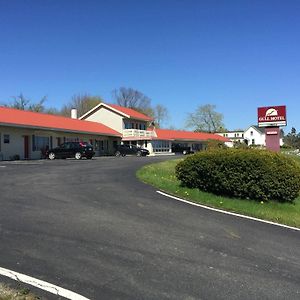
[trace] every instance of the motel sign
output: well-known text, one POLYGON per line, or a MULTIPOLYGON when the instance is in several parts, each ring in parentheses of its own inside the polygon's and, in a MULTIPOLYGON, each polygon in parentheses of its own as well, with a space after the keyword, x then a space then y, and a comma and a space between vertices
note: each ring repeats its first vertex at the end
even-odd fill
POLYGON ((267 107, 258 107, 258 127, 265 127, 266 144, 266 148, 273 151, 280 152, 280 126, 287 126, 286 110, 286 106, 271 106, 267 107))

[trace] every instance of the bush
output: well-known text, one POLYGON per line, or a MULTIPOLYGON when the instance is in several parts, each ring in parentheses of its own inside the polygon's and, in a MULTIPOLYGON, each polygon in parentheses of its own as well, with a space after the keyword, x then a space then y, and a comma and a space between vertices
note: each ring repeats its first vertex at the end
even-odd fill
POLYGON ((300 187, 300 165, 290 157, 264 150, 246 149, 230 149, 224 150, 220 149, 218 150, 204 151, 188 157, 176 166, 176 175, 183 185, 192 188, 197 188, 203 191, 207 191, 219 195, 264 201, 273 200, 281 202, 291 202, 299 195, 300 187))
POLYGON ((206 149, 210 150, 217 149, 223 149, 227 148, 224 142, 223 142, 216 140, 209 139, 206 144, 206 149))

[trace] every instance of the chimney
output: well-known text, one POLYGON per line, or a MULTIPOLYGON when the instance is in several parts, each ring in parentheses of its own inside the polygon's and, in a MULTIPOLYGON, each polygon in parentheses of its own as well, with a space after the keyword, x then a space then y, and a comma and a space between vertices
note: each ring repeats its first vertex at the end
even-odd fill
POLYGON ((73 119, 77 119, 77 110, 78 109, 74 108, 72 109, 71 110, 71 118, 73 119))

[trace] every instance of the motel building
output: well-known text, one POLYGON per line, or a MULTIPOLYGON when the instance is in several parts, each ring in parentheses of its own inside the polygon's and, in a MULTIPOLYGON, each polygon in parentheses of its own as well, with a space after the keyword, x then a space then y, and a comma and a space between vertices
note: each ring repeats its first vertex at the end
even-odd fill
POLYGON ((110 155, 114 154, 115 145, 119 144, 121 140, 121 134, 118 132, 98 122, 91 122, 59 116, 13 109, 4 107, 0 107, 0 160, 31 159, 40 159, 42 152, 48 147, 53 148, 65 142, 72 141, 90 142, 94 147, 97 156, 102 155, 110 155))
POLYGON ((127 144, 136 145, 148 149, 151 155, 168 155, 172 154, 172 147, 178 144, 183 147, 188 147, 193 151, 198 151, 206 148, 206 143, 210 140, 215 140, 228 143, 230 139, 219 135, 206 133, 175 130, 157 129, 151 126, 153 119, 135 110, 112 104, 100 103, 77 120, 76 112, 72 111, 72 118, 33 112, 3 107, 0 107, 0 160, 35 159, 40 159, 44 151, 48 148, 54 148, 65 142, 77 141, 88 142, 93 145, 96 156, 114 155, 117 144, 127 144))
POLYGON ((122 143, 125 144, 136 145, 148 149, 151 155, 155 155, 172 154, 172 147, 177 144, 183 147, 189 147, 193 151, 197 151, 205 149, 207 141, 211 140, 215 140, 226 143, 230 143, 229 139, 220 135, 198 132, 185 131, 177 130, 157 129, 151 125, 153 119, 133 109, 127 108, 113 104, 101 103, 79 118, 85 120, 102 123, 118 132, 120 132, 122 136, 122 143))

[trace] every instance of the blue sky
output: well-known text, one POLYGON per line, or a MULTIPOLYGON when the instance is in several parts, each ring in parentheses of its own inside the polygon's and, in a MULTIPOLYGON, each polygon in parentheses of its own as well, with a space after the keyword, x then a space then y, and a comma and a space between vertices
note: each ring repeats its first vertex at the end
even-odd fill
POLYGON ((215 104, 218 112, 223 113, 225 126, 229 129, 244 128, 256 123, 256 110, 258 106, 287 105, 288 131, 292 125, 300 131, 300 122, 298 116, 300 109, 300 1, 289 1, 199 0, 111 0, 107 1, 75 0, 0 1, 0 103, 6 103, 21 92, 35 102, 47 94, 47 106, 61 107, 65 103, 76 93, 86 93, 102 96, 107 102, 112 102, 111 90, 123 86, 138 89, 152 99, 152 104, 163 104, 168 108, 171 118, 167 124, 183 129, 187 113, 194 111, 198 105, 215 104))

